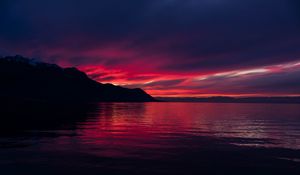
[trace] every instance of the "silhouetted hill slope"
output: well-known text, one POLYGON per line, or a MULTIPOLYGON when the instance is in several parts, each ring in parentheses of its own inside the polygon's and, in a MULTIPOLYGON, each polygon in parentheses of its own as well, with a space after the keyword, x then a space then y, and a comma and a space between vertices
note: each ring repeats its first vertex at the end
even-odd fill
POLYGON ((12 57, 0 57, 0 96, 5 97, 20 98, 38 100, 76 101, 86 101, 93 102, 91 101, 126 102, 141 102, 154 101, 156 100, 141 89, 129 89, 118 86, 115 86, 111 84, 102 84, 91 79, 84 73, 74 68, 62 68, 54 64, 49 64, 36 61, 32 59, 28 59, 20 56, 16 56, 12 57))

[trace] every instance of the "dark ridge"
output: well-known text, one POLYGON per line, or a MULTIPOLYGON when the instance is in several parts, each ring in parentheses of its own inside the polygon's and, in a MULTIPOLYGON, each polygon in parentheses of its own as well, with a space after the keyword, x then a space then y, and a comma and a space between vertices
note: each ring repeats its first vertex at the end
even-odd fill
POLYGON ((242 97, 238 98, 230 97, 205 97, 201 98, 185 97, 172 98, 170 97, 157 97, 158 100, 161 100, 167 102, 194 102, 213 103, 288 103, 286 104, 291 103, 299 104, 300 102, 300 97, 242 97))
POLYGON ((118 86, 115 86, 111 84, 102 84, 91 79, 84 73, 75 68, 62 68, 54 64, 51 64, 40 62, 34 59, 30 59, 19 56, 9 56, 5 57, 0 57, 0 80, 1 84, 0 89, 0 97, 5 98, 19 98, 23 99, 47 101, 90 102, 148 102, 155 101, 155 99, 141 89, 129 89, 118 86))

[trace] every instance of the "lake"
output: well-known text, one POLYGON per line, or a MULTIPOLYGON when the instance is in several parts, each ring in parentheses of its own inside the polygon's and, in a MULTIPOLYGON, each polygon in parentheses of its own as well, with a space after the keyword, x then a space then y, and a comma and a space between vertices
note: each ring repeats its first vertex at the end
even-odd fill
MULTIPOLYGON (((0 137, 0 173, 4 175, 25 174, 103 174, 107 175, 112 174, 242 174, 300 174, 300 104, 249 104, 217 103, 175 103, 159 102, 157 103, 104 103, 94 104, 87 108, 76 107, 67 109, 63 108, 40 109, 36 113, 25 109, 15 112, 19 118, 3 121, 0 137)), ((11 113, 5 112, 1 117, 10 118, 11 113)))

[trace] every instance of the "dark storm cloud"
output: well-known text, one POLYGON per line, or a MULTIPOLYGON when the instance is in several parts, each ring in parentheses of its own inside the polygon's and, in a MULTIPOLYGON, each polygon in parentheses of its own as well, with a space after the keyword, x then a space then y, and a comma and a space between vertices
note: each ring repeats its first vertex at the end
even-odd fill
MULTIPOLYGON (((222 68, 233 65, 239 65, 241 61, 248 65, 265 64, 284 59, 293 60, 300 56, 298 47, 300 43, 299 24, 299 16, 296 15, 299 3, 293 0, 271 0, 262 1, 254 0, 248 1, 226 0, 201 1, 191 0, 184 1, 178 0, 154 0, 150 1, 136 0, 127 1, 119 0, 86 1, 80 0, 53 0, 49 1, 31 0, 25 1, 16 0, 9 2, 4 0, 5 14, 4 21, 0 36, 13 45, 17 42, 18 50, 27 49, 34 49, 42 45, 49 49, 63 46, 68 50, 72 51, 103 47, 112 43, 128 40, 128 44, 120 49, 137 49, 137 56, 159 53, 170 56, 169 61, 176 63, 169 66, 164 65, 160 67, 178 70, 183 70, 214 67, 218 66, 222 68), (282 49, 278 49, 281 43, 287 43, 282 49), (282 55, 278 59, 277 55, 282 55)), ((71 61, 78 62, 76 56, 71 61)), ((44 55, 36 51, 36 55, 44 55)))
POLYGON ((186 87, 177 87, 179 88, 196 90, 200 92, 206 92, 204 93, 213 92, 219 94, 236 94, 234 93, 241 94, 300 94, 300 72, 299 67, 298 69, 280 72, 270 73, 258 75, 244 76, 240 77, 240 76, 227 76, 229 75, 212 76, 204 80, 195 81, 197 85, 186 87))
POLYGON ((296 70, 296 71, 289 72, 277 74, 272 74, 268 76, 256 78, 251 81, 247 82, 242 82, 245 87, 247 87, 243 89, 247 89, 253 92, 274 93, 287 93, 287 92, 291 94, 300 94, 300 70, 296 70))
POLYGON ((32 57, 37 57, 51 62, 76 66, 93 65, 101 65, 108 68, 117 67, 129 72, 134 70, 149 73, 189 73, 218 72, 284 63, 300 59, 300 5, 299 0, 180 0, 44 0, 1 0, 0 5, 0 54, 21 54, 32 57))

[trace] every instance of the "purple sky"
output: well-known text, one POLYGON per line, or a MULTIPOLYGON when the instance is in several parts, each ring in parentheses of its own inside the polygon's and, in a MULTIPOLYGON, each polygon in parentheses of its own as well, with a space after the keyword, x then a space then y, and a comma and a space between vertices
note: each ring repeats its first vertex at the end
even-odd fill
POLYGON ((244 96, 261 95, 300 95, 300 1, 295 0, 167 0, 45 0, 0 0, 0 55, 14 55, 18 54, 65 66, 75 66, 86 72, 93 79, 106 83, 112 83, 129 87, 141 87, 154 96, 198 96, 221 95, 240 95, 244 96))

